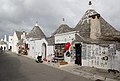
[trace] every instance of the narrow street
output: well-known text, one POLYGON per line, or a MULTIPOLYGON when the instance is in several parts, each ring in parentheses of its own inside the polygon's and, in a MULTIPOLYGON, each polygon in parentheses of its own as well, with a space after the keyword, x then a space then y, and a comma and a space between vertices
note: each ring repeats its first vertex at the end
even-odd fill
POLYGON ((6 54, 0 54, 0 81, 92 81, 85 78, 75 75, 72 74, 58 69, 53 67, 48 66, 44 64, 37 63, 33 60, 22 56, 18 56, 15 54, 8 54, 4 53, 6 54))

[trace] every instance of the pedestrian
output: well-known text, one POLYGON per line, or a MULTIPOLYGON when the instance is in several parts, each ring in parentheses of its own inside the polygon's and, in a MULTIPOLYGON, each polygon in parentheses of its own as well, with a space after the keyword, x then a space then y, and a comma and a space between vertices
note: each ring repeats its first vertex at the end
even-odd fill
POLYGON ((6 49, 6 48, 5 46, 4 49, 4 53, 6 49))
POLYGON ((1 45, 0 49, 1 55, 3 51, 3 47, 1 45))
POLYGON ((42 58, 42 56, 37 56, 37 58, 36 62, 39 63, 43 63, 42 58))

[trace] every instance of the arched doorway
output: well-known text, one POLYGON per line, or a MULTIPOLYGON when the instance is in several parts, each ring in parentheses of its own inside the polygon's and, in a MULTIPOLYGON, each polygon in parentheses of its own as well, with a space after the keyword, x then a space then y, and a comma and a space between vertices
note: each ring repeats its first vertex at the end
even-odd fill
POLYGON ((42 55, 43 59, 46 59, 46 44, 44 42, 42 45, 42 55))

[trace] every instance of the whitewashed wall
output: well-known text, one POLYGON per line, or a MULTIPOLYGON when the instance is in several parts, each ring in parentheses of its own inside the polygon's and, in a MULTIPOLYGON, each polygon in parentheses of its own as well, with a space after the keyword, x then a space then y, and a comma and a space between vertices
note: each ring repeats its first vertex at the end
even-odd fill
POLYGON ((49 57, 50 54, 54 54, 54 46, 48 46, 47 49, 47 54, 49 57))
POLYGON ((112 58, 112 60, 110 60, 110 68, 115 69, 120 71, 120 51, 116 51, 116 53, 112 58))
POLYGON ((116 64, 117 70, 119 70, 120 72, 120 51, 116 51, 116 58, 117 56, 116 60, 116 64))
POLYGON ((12 44, 13 36, 9 36, 8 39, 8 48, 9 50, 11 45, 12 47, 12 44))
POLYGON ((14 32, 12 43, 12 52, 18 53, 18 48, 17 44, 19 41, 17 37, 16 32, 14 32))
POLYGON ((91 45, 83 44, 82 47, 82 66, 89 66, 89 58, 88 57, 90 47, 88 50, 88 46, 90 46, 91 45))
POLYGON ((28 52, 28 56, 30 56, 32 58, 37 59, 38 54, 40 56, 42 56, 42 58, 45 58, 45 54, 44 56, 42 52, 43 51, 42 48, 42 44, 45 43, 46 45, 46 56, 49 56, 49 54, 53 54, 55 52, 53 51, 54 47, 52 46, 48 46, 48 44, 47 42, 44 38, 40 40, 35 40, 31 39, 33 40, 30 39, 28 42, 29 48, 28 52))
POLYGON ((29 50, 28 51, 28 56, 32 58, 35 58, 35 41, 33 41, 29 40, 28 43, 29 50))
POLYGON ((95 67, 104 69, 108 69, 112 68, 113 69, 120 70, 120 51, 116 51, 116 54, 113 56, 112 57, 109 51, 109 47, 104 47, 94 44, 83 44, 82 49, 82 65, 85 66, 95 67), (108 60, 104 60, 101 58, 105 57, 106 55, 108 58, 108 60))
POLYGON ((48 46, 47 49, 47 60, 49 60, 49 61, 53 59, 54 55, 54 46, 48 46))
POLYGON ((38 58, 36 57, 40 55, 41 55, 41 40, 31 40, 29 41, 28 42, 28 46, 29 44, 28 48, 29 46, 28 55, 29 56, 34 59, 38 58), (38 48, 39 48, 39 49, 38 50, 38 48))

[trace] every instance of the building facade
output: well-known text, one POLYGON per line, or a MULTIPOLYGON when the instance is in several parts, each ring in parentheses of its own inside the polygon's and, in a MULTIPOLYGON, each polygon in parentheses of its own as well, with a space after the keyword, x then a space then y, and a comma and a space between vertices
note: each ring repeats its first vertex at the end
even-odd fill
MULTIPOLYGON (((119 58, 120 52, 120 32, 118 31, 102 18, 100 14, 96 12, 93 8, 89 8, 85 13, 81 19, 75 27, 74 29, 71 28, 65 24, 65 23, 60 26, 53 34, 55 37, 55 50, 58 50, 59 53, 57 54, 62 54, 66 62, 71 63, 77 64, 83 66, 97 67, 98 68, 108 69, 110 68, 120 70, 119 66, 120 66, 119 58), (64 50, 65 45, 68 41, 69 42, 71 46, 70 47, 68 50, 64 50), (76 32, 78 33, 70 33, 74 30, 76 32)), ((89 4, 90 7, 93 4, 89 4)))
POLYGON ((19 45, 18 44, 21 39, 21 36, 23 32, 17 31, 15 31, 12 37, 12 52, 18 53, 19 47, 19 45))
POLYGON ((12 48, 12 44, 13 36, 9 36, 8 39, 8 50, 10 50, 11 52, 12 48))
POLYGON ((28 43, 28 49, 29 47, 28 52, 28 56, 29 56, 34 59, 37 59, 38 56, 42 56, 43 61, 44 60, 47 60, 49 56, 49 55, 53 54, 53 46, 52 45, 48 45, 48 41, 46 41, 50 39, 46 38, 45 34, 43 32, 40 28, 40 25, 39 27, 37 23, 36 23, 32 30, 26 35, 26 39, 28 43))

